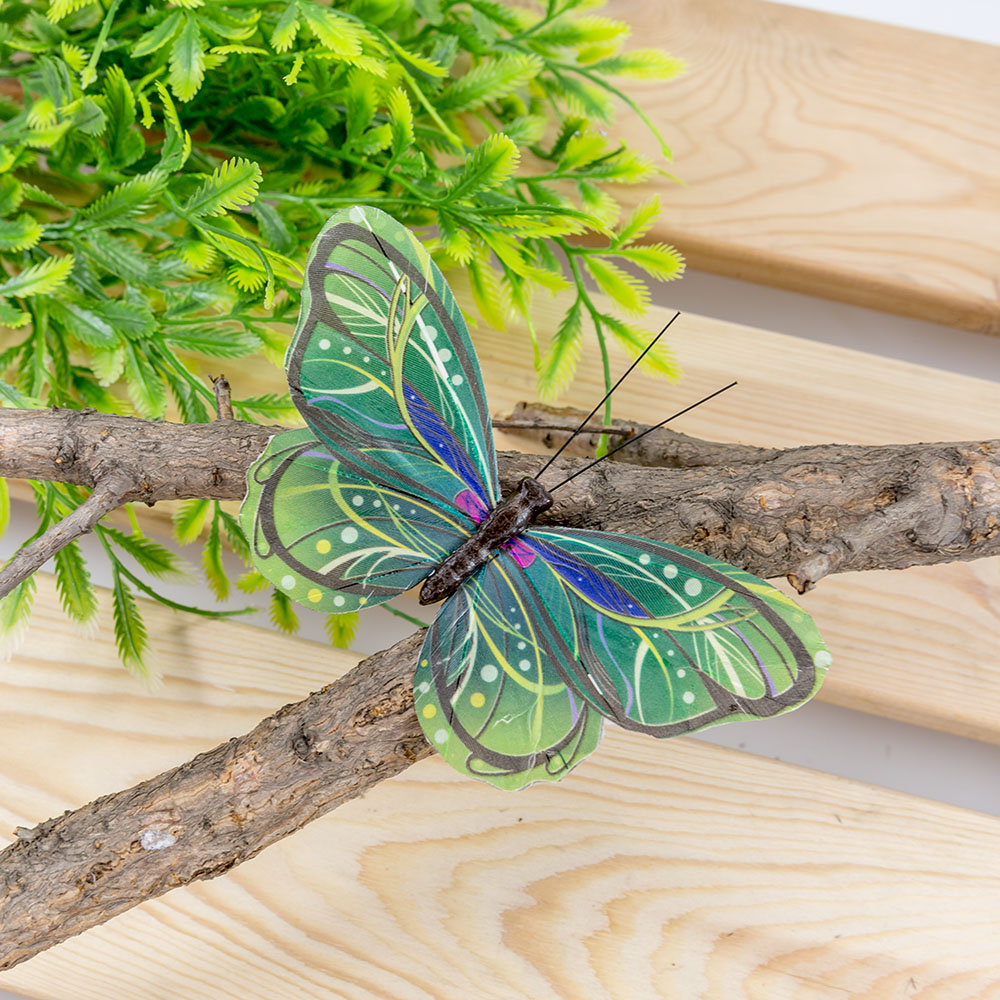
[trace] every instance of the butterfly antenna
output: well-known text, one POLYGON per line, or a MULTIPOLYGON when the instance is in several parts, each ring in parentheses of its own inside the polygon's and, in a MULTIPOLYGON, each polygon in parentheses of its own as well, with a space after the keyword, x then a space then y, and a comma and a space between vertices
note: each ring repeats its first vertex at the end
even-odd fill
POLYGON ((636 366, 641 362, 644 357, 664 334, 671 325, 680 315, 678 311, 629 367, 612 387, 549 459, 534 477, 537 481, 573 439, 588 423, 591 419, 636 366))
POLYGON ((553 487, 547 488, 549 493, 553 493, 557 489, 622 449, 636 442, 648 434, 662 427, 673 420, 737 385, 737 380, 704 397, 696 402, 679 411, 657 424, 649 428, 608 452, 603 456, 591 462, 568 477, 553 487))

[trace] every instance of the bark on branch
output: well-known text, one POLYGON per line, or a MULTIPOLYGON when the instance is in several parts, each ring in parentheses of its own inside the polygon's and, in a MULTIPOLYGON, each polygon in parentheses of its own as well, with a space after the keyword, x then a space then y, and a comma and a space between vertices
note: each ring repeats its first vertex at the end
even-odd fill
MULTIPOLYGON (((0 970, 168 889, 223 873, 271 843, 430 753, 412 708, 411 676, 421 636, 415 635, 368 659, 330 687, 276 713, 253 730, 169 772, 24 831, 0 856, 0 970)), ((970 559, 1000 553, 1000 441, 870 447, 832 445, 744 455, 731 451, 726 462, 707 466, 698 463, 698 448, 718 457, 720 445, 685 439, 686 459, 679 468, 640 468, 605 462, 557 491, 552 522, 636 533, 705 551, 765 576, 794 572, 807 582, 826 572, 970 559)), ((152 423, 84 411, 0 411, 0 475, 64 481, 94 487, 115 470, 129 483, 121 501, 194 498, 240 499, 246 470, 275 430, 226 419, 205 426, 152 423)), ((539 468, 538 456, 502 454, 501 473, 505 491, 539 468)), ((557 462, 546 481, 554 483, 579 467, 579 458, 557 462)))
MULTIPOLYGON (((665 467, 639 467, 620 462, 602 463, 555 493, 556 504, 544 519, 552 523, 634 533, 699 549, 765 577, 787 574, 804 590, 827 572, 910 566, 979 558, 1000 552, 1000 441, 872 446, 826 445, 780 450, 753 449, 657 432, 636 447, 652 440, 665 467)), ((245 471, 277 429, 231 420, 195 425, 150 422, 77 410, 28 411, 0 410, 0 476, 58 480, 93 487, 113 470, 133 484, 122 501, 156 501, 200 497, 240 500, 245 492, 245 471)), ((505 492, 540 468, 539 458, 511 452, 499 457, 505 492)), ((543 479, 550 486, 580 467, 581 459, 560 458, 543 479)))
POLYGON ((6 595, 20 582, 42 566, 52 556, 75 539, 88 532, 107 514, 122 504, 132 485, 127 477, 116 471, 109 473, 98 481, 89 497, 79 506, 34 541, 22 547, 0 571, 0 597, 6 595))
POLYGON ((284 837, 431 753, 413 709, 412 672, 422 638, 420 632, 367 659, 336 682, 300 702, 280 709, 249 732, 132 788, 103 797, 31 829, 18 828, 16 841, 0 853, 0 970, 9 969, 45 949, 175 887, 222 874, 284 837))

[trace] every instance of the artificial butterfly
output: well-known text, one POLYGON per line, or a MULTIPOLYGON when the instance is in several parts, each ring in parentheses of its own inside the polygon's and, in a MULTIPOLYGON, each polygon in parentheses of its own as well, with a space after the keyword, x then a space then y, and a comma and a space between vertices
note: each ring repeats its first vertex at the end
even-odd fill
POLYGON ((723 722, 771 716, 795 707, 814 694, 831 659, 810 617, 782 592, 744 571, 690 550, 628 535, 527 524, 546 501, 501 501, 491 426, 478 363, 460 309, 438 268, 413 233, 377 208, 354 207, 331 216, 309 254, 299 321, 285 361, 293 400, 309 427, 276 434, 248 473, 248 493, 240 514, 256 564, 264 576, 292 598, 319 611, 348 612, 387 600, 434 576, 424 588, 448 595, 425 637, 414 679, 415 708, 428 739, 452 767, 506 789, 563 776, 597 746, 605 717, 627 728, 663 738, 723 722), (462 546, 481 550, 472 574, 434 573, 462 546), (489 543, 471 542, 485 522, 507 519, 506 528, 489 543))

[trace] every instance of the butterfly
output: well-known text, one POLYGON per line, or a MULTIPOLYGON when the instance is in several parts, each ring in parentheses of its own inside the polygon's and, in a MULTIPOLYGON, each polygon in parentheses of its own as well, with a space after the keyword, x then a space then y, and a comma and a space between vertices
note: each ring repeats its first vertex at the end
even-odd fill
POLYGON ((333 214, 309 253, 299 321, 285 359, 291 395, 307 427, 276 434, 250 470, 241 519, 258 571, 290 598, 323 612, 344 613, 379 604, 422 583, 422 601, 444 600, 424 639, 414 676, 415 710, 429 742, 455 769, 507 790, 563 776, 595 749, 606 718, 637 732, 664 738, 724 722, 771 716, 795 707, 814 695, 831 660, 812 620, 790 597, 741 569, 687 549, 623 534, 532 524, 551 499, 542 485, 527 479, 515 496, 501 499, 491 425, 478 362, 458 303, 426 249, 407 228, 377 208, 358 206, 333 214))

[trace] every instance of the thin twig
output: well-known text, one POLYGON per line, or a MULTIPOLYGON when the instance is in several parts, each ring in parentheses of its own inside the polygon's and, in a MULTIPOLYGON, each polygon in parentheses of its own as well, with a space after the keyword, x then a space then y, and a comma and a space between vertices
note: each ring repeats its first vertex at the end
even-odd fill
POLYGON ((234 420, 234 415, 231 398, 231 389, 230 384, 224 374, 216 376, 208 375, 212 382, 216 400, 217 418, 221 420, 234 420))
POLYGON ((627 427, 606 426, 598 424, 590 424, 580 427, 575 423, 569 420, 560 421, 556 420, 543 421, 527 420, 519 420, 512 418, 492 418, 492 425, 495 430, 526 431, 553 431, 571 433, 575 431, 579 434, 604 434, 625 437, 629 436, 634 432, 627 427))
MULTIPOLYGON (((756 447, 742 444, 707 441, 664 427, 637 440, 629 447, 609 457, 610 461, 649 467, 688 468, 710 466, 729 466, 768 461, 778 455, 779 449, 756 447)), ((494 420, 494 427, 539 443, 546 447, 555 448, 564 443, 583 415, 579 409, 554 407, 536 402, 518 402, 511 414, 494 420)), ((616 418, 610 426, 587 425, 566 447, 564 455, 593 457, 601 435, 637 438, 650 429, 650 425, 616 418)))
POLYGON ((33 542, 18 550, 0 572, 0 598, 6 595, 59 551, 75 539, 91 531, 100 519, 121 505, 135 488, 134 482, 126 475, 113 471, 99 480, 90 496, 82 504, 45 532, 33 542))

